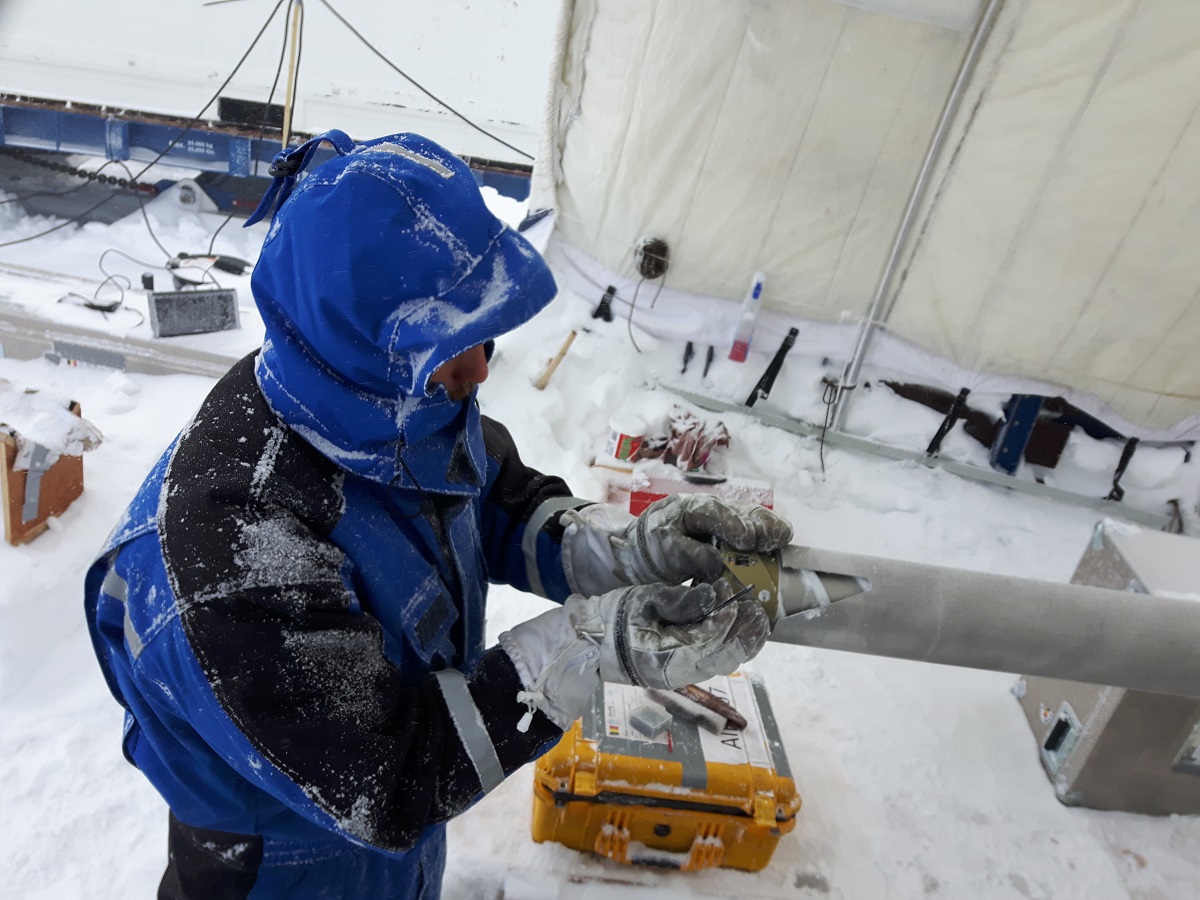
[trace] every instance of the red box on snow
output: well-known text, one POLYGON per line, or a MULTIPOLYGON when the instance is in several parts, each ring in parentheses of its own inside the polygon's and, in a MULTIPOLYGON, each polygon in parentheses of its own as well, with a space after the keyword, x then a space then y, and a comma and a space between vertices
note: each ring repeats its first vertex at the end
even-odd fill
POLYGON ((673 494, 690 493, 706 493, 728 500, 753 502, 773 509, 773 489, 770 483, 753 479, 734 477, 726 477, 720 482, 709 482, 712 477, 705 473, 693 473, 693 477, 705 480, 689 480, 686 473, 673 467, 662 465, 651 468, 635 468, 631 475, 631 486, 629 498, 629 513, 638 515, 654 502, 673 494))

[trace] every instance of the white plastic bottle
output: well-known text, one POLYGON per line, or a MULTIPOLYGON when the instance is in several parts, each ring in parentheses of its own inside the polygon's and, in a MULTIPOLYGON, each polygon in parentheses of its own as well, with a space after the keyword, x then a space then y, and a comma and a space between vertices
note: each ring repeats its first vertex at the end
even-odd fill
POLYGON ((732 346, 729 355, 730 359, 739 362, 744 362, 747 357, 758 313, 761 306, 762 296, 765 277, 763 272, 755 272, 750 289, 743 303, 739 321, 735 332, 732 346))

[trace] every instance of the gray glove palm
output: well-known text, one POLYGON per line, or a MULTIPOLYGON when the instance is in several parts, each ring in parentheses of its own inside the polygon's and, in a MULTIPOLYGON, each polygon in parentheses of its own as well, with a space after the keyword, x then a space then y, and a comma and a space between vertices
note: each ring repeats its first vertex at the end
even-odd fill
POLYGON ((614 591, 597 598, 577 598, 589 605, 591 616, 580 625, 583 629, 598 629, 603 636, 600 646, 600 676, 606 681, 671 690, 732 672, 760 651, 770 633, 769 618, 754 599, 726 603, 731 593, 727 582, 719 581, 714 585, 673 586, 661 584, 639 585, 614 591))
POLYGON ((599 595, 623 585, 660 583, 675 584, 690 580, 711 581, 721 575, 721 553, 712 545, 712 538, 738 551, 775 552, 792 540, 791 524, 767 508, 752 503, 728 501, 706 494, 676 494, 653 503, 636 519, 615 506, 598 504, 564 512, 563 562, 568 581, 574 591, 588 595, 599 595))
POLYGON ((755 600, 728 602, 731 590, 723 580, 714 585, 672 586, 660 584, 626 587, 593 598, 574 594, 562 605, 501 634, 500 643, 514 664, 525 688, 517 699, 546 714, 564 730, 585 711, 601 680, 665 689, 673 689, 732 672, 760 651, 771 630, 767 616, 755 600))

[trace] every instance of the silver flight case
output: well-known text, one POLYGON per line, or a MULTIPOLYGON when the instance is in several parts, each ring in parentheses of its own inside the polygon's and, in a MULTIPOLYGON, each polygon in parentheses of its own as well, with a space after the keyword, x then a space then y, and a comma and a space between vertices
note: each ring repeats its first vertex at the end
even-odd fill
MULTIPOLYGON (((1041 761, 1061 801, 1069 805, 1161 815, 1200 813, 1200 685, 1195 696, 1176 696, 1040 677, 1022 678, 1015 690, 1036 739, 1041 761)), ((1200 540, 1106 521, 1098 524, 1071 582, 1144 594, 1154 593, 1195 598, 1200 616, 1200 540)), ((1104 646, 1098 642, 1095 653, 1104 654, 1104 646)))

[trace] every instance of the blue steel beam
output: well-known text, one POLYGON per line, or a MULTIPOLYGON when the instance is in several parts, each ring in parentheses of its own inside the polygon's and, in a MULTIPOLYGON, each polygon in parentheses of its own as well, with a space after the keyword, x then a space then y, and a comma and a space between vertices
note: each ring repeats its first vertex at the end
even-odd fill
POLYGON ((202 129, 191 129, 182 135, 179 126, 52 108, 4 105, 0 109, 0 144, 7 146, 87 154, 114 160, 148 162, 161 156, 162 162, 201 170, 241 176, 254 175, 261 162, 263 171, 280 147, 279 141, 253 138, 202 129))
MULTIPOLYGON (((246 137, 213 130, 192 128, 182 136, 178 126, 110 115, 106 116, 65 108, 3 104, 0 108, 0 146, 85 154, 114 160, 147 163, 161 156, 162 162, 209 172, 241 176, 262 176, 280 147, 279 141, 246 137)), ((494 188, 503 195, 519 201, 527 200, 531 181, 526 173, 500 171, 490 166, 477 166, 468 158, 478 184, 494 188)))

